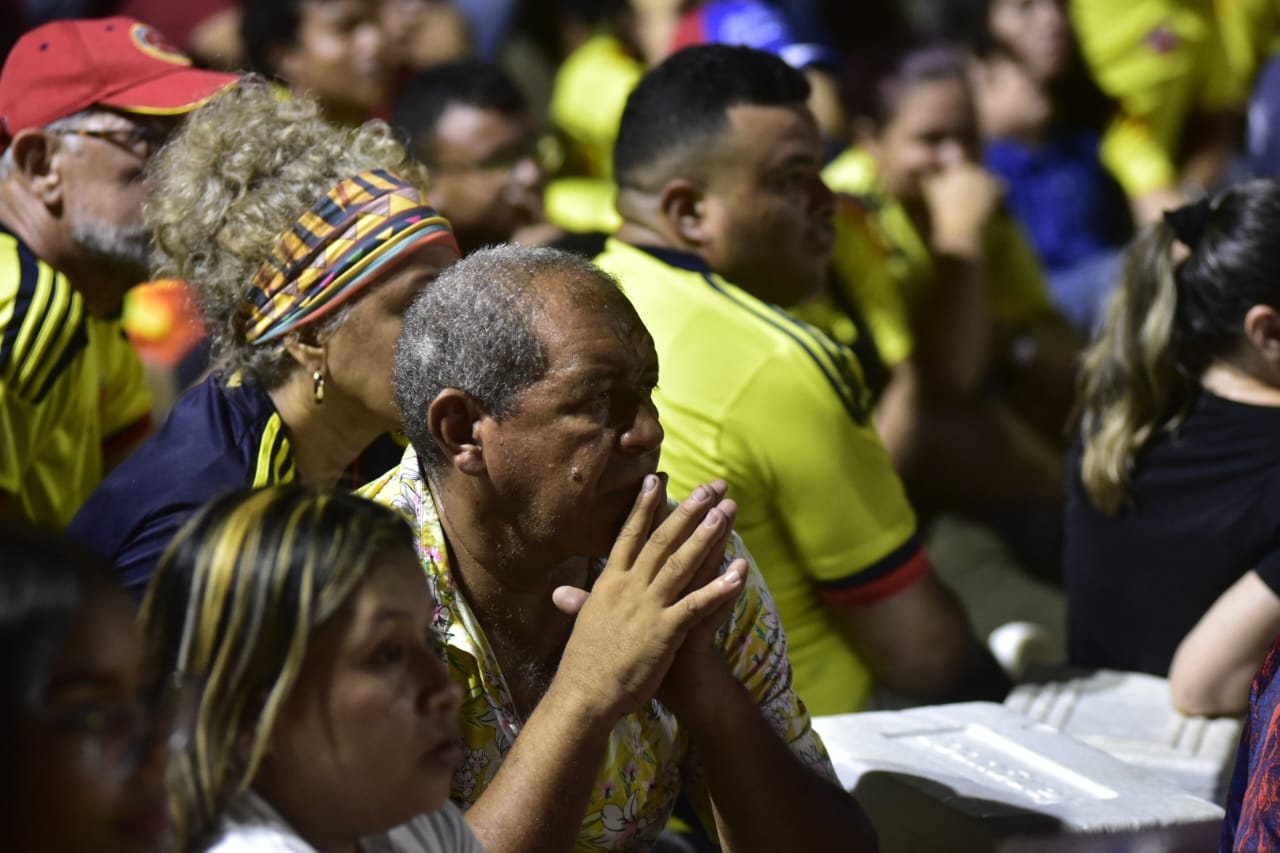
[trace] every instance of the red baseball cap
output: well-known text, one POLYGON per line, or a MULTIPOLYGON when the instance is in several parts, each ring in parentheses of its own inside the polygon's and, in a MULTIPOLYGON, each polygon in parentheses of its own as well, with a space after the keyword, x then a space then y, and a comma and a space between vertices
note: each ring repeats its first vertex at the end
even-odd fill
POLYGON ((23 35, 12 49, 0 73, 0 152, 22 130, 43 126, 97 104, 145 115, 176 115, 190 111, 239 78, 233 75, 198 69, 154 28, 126 16, 98 19, 62 20, 43 25, 23 35))

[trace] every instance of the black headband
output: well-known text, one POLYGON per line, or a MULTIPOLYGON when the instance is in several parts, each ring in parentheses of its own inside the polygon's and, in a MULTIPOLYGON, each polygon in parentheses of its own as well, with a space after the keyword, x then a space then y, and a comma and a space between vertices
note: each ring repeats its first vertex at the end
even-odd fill
POLYGON ((1212 210, 1210 199, 1207 195, 1197 201, 1174 210, 1166 210, 1163 214, 1163 221, 1173 232, 1179 242, 1194 250, 1203 236, 1212 210))

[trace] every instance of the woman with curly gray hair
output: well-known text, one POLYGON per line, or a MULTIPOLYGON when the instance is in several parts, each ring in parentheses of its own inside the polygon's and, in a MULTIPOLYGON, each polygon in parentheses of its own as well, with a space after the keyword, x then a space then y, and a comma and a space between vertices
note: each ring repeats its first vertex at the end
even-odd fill
POLYGON ((129 588, 140 596, 162 551, 184 520, 212 497, 229 489, 298 481, 315 486, 334 486, 371 443, 400 424, 391 384, 391 365, 403 311, 424 286, 460 256, 450 226, 423 198, 424 176, 381 121, 348 131, 326 122, 313 99, 284 96, 260 78, 251 77, 195 113, 154 161, 147 219, 155 234, 159 272, 188 280, 196 290, 219 368, 179 400, 164 427, 99 486, 73 522, 69 534, 110 560, 129 588))

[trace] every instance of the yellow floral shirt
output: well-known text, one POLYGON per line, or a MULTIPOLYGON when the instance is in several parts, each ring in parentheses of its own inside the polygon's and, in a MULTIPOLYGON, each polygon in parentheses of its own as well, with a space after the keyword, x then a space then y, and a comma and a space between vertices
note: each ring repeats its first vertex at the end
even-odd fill
MULTIPOLYGON (((460 720, 464 734, 465 758, 453 777, 452 799, 466 810, 485 792, 524 724, 513 703, 505 681, 479 623, 451 578, 442 526, 412 446, 397 467, 359 491, 362 495, 400 511, 410 521, 437 605, 435 626, 446 645, 445 656, 452 675, 465 688, 460 720)), ((615 726, 581 826, 577 846, 579 850, 648 850, 665 826, 681 790, 685 789, 708 827, 713 827, 707 794, 696 759, 676 717, 654 699, 642 709, 621 719, 615 726)), ((725 564, 741 555, 751 563, 747 581, 731 616, 716 638, 735 675, 757 702, 763 716, 803 763, 832 782, 836 778, 826 750, 810 723, 809 714, 791 686, 791 671, 785 640, 771 596, 751 558, 735 534, 725 557, 725 564)))

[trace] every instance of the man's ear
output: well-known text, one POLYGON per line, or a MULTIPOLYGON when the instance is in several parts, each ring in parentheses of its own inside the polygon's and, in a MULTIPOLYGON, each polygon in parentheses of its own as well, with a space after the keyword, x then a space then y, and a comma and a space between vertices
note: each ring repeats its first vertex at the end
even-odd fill
POLYGON ((61 204, 63 188, 57 155, 68 150, 56 137, 39 129, 28 129, 18 133, 11 144, 12 153, 18 175, 31 191, 46 207, 53 208, 61 204))
POLYGON ((470 395, 458 389, 446 388, 440 392, 429 405, 427 419, 431 435, 442 452, 460 472, 473 476, 480 476, 488 470, 484 456, 483 436, 486 426, 494 421, 470 395))
POLYGON ((710 237, 706 219, 707 212, 706 193, 702 186, 686 178, 675 178, 666 183, 659 194, 659 209, 670 228, 686 244, 693 247, 699 247, 709 242, 710 237))

